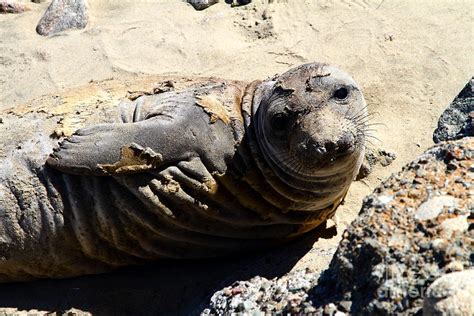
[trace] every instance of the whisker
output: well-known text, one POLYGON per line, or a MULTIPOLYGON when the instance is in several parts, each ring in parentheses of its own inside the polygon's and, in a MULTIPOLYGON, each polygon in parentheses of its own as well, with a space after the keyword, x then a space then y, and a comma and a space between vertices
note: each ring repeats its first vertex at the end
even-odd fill
POLYGON ((380 122, 373 122, 375 123, 365 124, 368 126, 382 126, 386 127, 388 126, 384 123, 380 122))
POLYGON ((379 113, 374 112, 372 113, 362 114, 355 116, 350 117, 350 120, 355 121, 359 121, 367 119, 370 119, 374 117, 374 116, 379 113))
POLYGON ((364 112, 368 109, 368 105, 367 104, 359 110, 352 115, 355 116, 356 116, 363 112, 364 112))

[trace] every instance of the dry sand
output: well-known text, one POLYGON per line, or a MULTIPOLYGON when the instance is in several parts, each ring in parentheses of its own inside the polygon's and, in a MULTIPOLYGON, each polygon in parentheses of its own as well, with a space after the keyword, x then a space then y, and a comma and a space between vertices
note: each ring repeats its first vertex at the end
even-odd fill
MULTIPOLYGON (((98 80, 143 74, 160 74, 210 76, 244 80, 263 79, 303 63, 317 61, 332 63, 349 72, 362 87, 375 123, 382 123, 373 134, 381 141, 375 141, 374 146, 395 153, 398 158, 388 167, 377 166, 368 178, 353 184, 345 203, 338 211, 336 218, 338 235, 332 238, 318 238, 311 250, 304 246, 289 251, 296 256, 284 269, 275 268, 273 276, 295 268, 310 267, 318 271, 326 267, 344 229, 358 213, 362 200, 381 180, 399 169, 432 144, 431 138, 439 115, 474 73, 474 34, 474 1, 394 1, 390 0, 322 1, 255 1, 249 6, 231 8, 222 2, 203 11, 197 11, 180 0, 132 1, 90 0, 91 21, 85 30, 72 31, 49 38, 36 35, 35 27, 49 3, 29 4, 32 10, 19 15, 0 15, 0 107, 20 103, 41 95, 98 80)), ((39 307, 51 309, 72 305, 77 301, 24 304, 10 296, 12 307, 32 308, 39 307)), ((166 296, 159 296, 149 307, 154 311, 173 310, 174 306, 166 308, 166 296)), ((114 310, 106 306, 98 307, 89 301, 78 307, 104 314, 114 310)), ((133 297, 119 303, 132 309, 142 303, 128 303, 133 297)), ((53 287, 68 287, 67 283, 46 283, 53 287)), ((258 260, 247 264, 251 272, 258 260)), ((0 306, 10 304, 0 297, 0 306)), ((13 290, 2 285, 0 292, 13 290)), ((224 286, 231 278, 218 283, 224 286)), ((268 260, 280 260, 271 255, 268 260)), ((84 281, 80 285, 96 284, 84 281)), ((185 291, 192 293, 192 286, 185 291)))

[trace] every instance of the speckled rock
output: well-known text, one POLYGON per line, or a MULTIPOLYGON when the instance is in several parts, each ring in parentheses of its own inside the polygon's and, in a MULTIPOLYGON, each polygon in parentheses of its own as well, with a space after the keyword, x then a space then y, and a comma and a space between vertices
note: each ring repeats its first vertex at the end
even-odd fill
POLYGON ((0 316, 61 316, 91 316, 92 314, 88 312, 82 311, 78 309, 72 308, 63 312, 52 312, 36 310, 37 309, 29 310, 19 310, 16 308, 0 308, 0 316))
POLYGON ((37 33, 41 35, 48 36, 54 35, 63 31, 71 29, 84 29, 89 21, 87 0, 53 0, 47 9, 45 13, 39 22, 36 28, 37 33))
POLYGON ((473 77, 443 113, 439 119, 438 126, 433 135, 433 139, 435 143, 442 141, 458 139, 467 136, 474 136, 474 77, 473 77))
POLYGON ((372 171, 375 165, 379 164, 383 167, 389 166, 396 158, 395 154, 382 149, 367 148, 365 154, 364 160, 362 164, 358 174, 356 180, 362 179, 368 176, 372 171))
POLYGON ((351 312, 355 314, 373 314, 416 313, 422 308, 424 295, 429 285, 436 279, 450 271, 467 269, 473 265, 471 256, 474 233, 472 225, 474 205, 472 193, 474 138, 467 137, 460 140, 439 144, 408 165, 400 172, 382 183, 374 192, 365 199, 360 215, 352 224, 345 233, 328 272, 329 280, 325 283, 336 285, 331 301, 348 300, 352 301, 351 312))
POLYGON ((424 300, 423 311, 423 315, 427 316, 458 315, 474 315, 474 270, 469 270, 447 274, 434 281, 428 289, 424 300))
POLYGON ((203 10, 219 2, 219 0, 187 0, 187 2, 193 6, 196 10, 203 10))
POLYGON ((281 277, 270 280, 259 276, 255 277, 248 281, 239 281, 217 292, 211 297, 209 307, 202 311, 201 315, 226 315, 234 313, 240 313, 250 315, 254 315, 278 313, 310 313, 316 311, 311 301, 309 301, 307 292, 315 286, 319 275, 314 273, 309 270, 300 270, 281 277))
POLYGON ((449 273, 473 268, 472 245, 474 241, 474 206, 472 187, 474 172, 472 159, 474 155, 474 138, 466 137, 460 140, 440 143, 382 183, 372 194, 366 197, 359 216, 343 234, 343 238, 329 268, 320 276, 301 271, 268 281, 258 277, 248 281, 242 281, 214 294, 208 307, 202 314, 206 315, 235 312, 310 313, 314 315, 371 315, 414 314, 422 311, 424 294, 433 281, 449 273), (304 284, 295 293, 291 289, 290 283, 304 284), (236 287, 244 290, 236 292, 236 287), (295 277, 297 281, 289 281, 295 277))
POLYGON ((26 5, 25 4, 10 0, 0 0, 0 13, 21 13, 30 10, 30 8, 26 5))

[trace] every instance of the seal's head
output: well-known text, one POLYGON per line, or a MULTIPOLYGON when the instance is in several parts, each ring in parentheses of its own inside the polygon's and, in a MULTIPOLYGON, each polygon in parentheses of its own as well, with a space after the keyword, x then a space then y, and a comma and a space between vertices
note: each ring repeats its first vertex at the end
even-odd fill
POLYGON ((299 179, 319 178, 342 172, 349 175, 349 183, 353 179, 360 166, 364 152, 367 112, 365 100, 356 82, 347 74, 335 67, 316 63, 311 63, 295 68, 264 83, 258 92, 254 105, 254 121, 258 142, 266 161, 271 167, 299 179))

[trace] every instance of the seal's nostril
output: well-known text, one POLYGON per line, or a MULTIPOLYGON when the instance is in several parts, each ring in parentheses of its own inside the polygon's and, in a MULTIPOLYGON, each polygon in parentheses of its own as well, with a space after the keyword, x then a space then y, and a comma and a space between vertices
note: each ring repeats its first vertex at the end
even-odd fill
POLYGON ((326 149, 325 148, 320 146, 321 147, 316 148, 316 152, 321 155, 324 155, 326 153, 326 149))
POLYGON ((330 152, 335 150, 337 146, 334 142, 329 142, 331 141, 327 142, 324 145, 324 146, 326 149, 326 150, 330 152))
POLYGON ((303 151, 306 151, 307 149, 307 145, 303 143, 302 143, 298 145, 299 149, 303 151))
POLYGON ((322 156, 326 154, 327 152, 327 150, 324 145, 318 144, 312 144, 312 149, 315 155, 320 156, 322 156))
POLYGON ((343 154, 348 152, 353 148, 354 138, 352 134, 350 133, 344 133, 344 134, 340 139, 337 144, 337 151, 339 154, 343 154))

